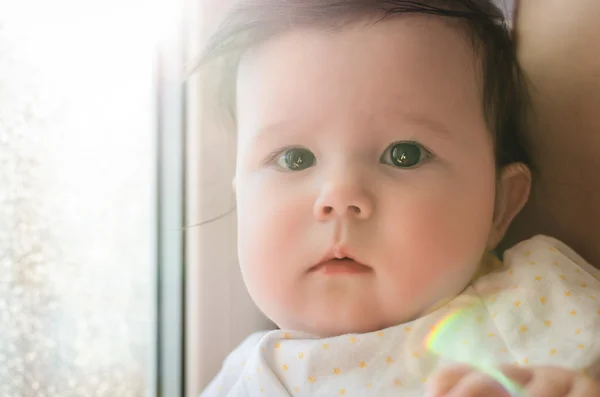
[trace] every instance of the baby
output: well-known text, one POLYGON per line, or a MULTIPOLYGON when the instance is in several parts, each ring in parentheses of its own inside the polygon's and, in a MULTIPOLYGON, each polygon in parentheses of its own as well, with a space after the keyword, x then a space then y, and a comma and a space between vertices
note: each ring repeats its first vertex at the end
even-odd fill
POLYGON ((506 392, 483 373, 497 367, 531 396, 596 396, 600 388, 591 377, 578 371, 589 368, 600 352, 594 333, 600 328, 600 274, 569 248, 550 237, 538 236, 506 251, 502 263, 493 253, 511 222, 527 200, 531 183, 530 163, 521 129, 528 99, 503 13, 488 0, 385 1, 381 0, 254 0, 236 6, 208 46, 203 62, 221 57, 230 73, 228 103, 236 119, 238 146, 235 187, 237 196, 239 260, 245 283, 255 303, 281 329, 248 337, 227 359, 221 372, 202 396, 423 396, 425 392, 441 396, 504 396, 506 392), (435 352, 426 344, 433 332, 439 343, 435 352), (444 318, 459 314, 452 327, 444 327, 444 318), (563 365, 567 370, 545 366, 563 365))

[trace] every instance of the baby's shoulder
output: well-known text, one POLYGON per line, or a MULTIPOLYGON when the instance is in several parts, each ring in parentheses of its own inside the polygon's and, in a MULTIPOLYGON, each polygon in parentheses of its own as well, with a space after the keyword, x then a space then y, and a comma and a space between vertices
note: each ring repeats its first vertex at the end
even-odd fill
POLYGON ((254 354, 257 349, 259 345, 261 340, 272 331, 260 331, 252 334, 245 338, 229 355, 225 361, 225 364, 230 363, 242 363, 247 360, 250 356, 254 354))
POLYGON ((569 284, 576 281, 580 283, 582 279, 596 281, 600 288, 600 270, 594 267, 567 245, 557 239, 543 235, 537 235, 529 239, 522 241, 506 251, 503 257, 503 265, 500 272, 507 276, 519 278, 535 273, 541 273, 534 281, 542 281, 539 277, 559 278, 561 284, 569 284))
POLYGON ((529 239, 521 242, 506 251, 503 257, 502 264, 494 271, 476 280, 473 287, 480 296, 494 296, 500 300, 504 297, 511 299, 521 293, 526 293, 531 300, 536 296, 540 299, 544 300, 562 293, 568 296, 585 296, 592 300, 600 299, 600 271, 592 266, 573 250, 565 244, 556 239, 541 234, 529 239))
POLYGON ((597 336, 600 331, 600 271, 592 266, 565 244, 555 239, 540 235, 519 243, 505 253, 500 269, 478 279, 473 285, 474 298, 485 306, 482 312, 489 313, 492 324, 485 330, 491 335, 500 335, 515 359, 537 364, 567 365, 576 368, 588 365, 600 354, 600 346, 597 342, 597 336))
POLYGON ((234 387, 244 369, 247 362, 256 352, 259 347, 261 341, 270 331, 260 331, 252 334, 242 341, 226 358, 219 373, 211 382, 202 393, 199 397, 212 397, 229 395, 230 390, 234 387))

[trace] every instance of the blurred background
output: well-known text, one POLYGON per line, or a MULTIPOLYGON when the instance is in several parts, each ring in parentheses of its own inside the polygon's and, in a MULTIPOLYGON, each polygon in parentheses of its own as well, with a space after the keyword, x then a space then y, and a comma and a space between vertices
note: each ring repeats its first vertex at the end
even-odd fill
POLYGON ((211 78, 198 79, 185 73, 227 3, 222 1, 144 0, 18 0, 0 0, 0 397, 88 396, 93 397, 196 396, 217 371, 225 354, 251 331, 269 326, 252 305, 241 282, 236 262, 234 201, 231 186, 235 153, 234 136, 227 136, 211 112, 211 78), (202 227, 198 224, 226 215, 202 227))
POLYGON ((157 256, 158 221, 157 102, 157 38, 153 26, 158 16, 158 2, 152 12, 140 1, 123 0, 102 2, 25 0, 0 2, 0 396, 143 396, 156 389, 158 289, 157 256))

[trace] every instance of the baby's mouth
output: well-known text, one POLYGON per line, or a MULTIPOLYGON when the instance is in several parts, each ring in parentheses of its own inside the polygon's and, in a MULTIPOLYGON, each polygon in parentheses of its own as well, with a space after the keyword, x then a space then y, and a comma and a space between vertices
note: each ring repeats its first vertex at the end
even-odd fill
POLYGON ((370 273, 374 270, 370 267, 347 257, 340 258, 331 258, 323 261, 309 269, 309 273, 317 273, 327 275, 357 275, 370 273))

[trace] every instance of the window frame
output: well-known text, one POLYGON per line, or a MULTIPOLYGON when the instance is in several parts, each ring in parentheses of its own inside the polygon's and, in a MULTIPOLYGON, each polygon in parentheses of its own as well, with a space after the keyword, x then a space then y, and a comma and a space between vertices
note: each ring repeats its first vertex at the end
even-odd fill
POLYGON ((186 202, 185 170, 186 156, 185 148, 186 130, 186 89, 182 73, 184 66, 184 41, 185 23, 183 2, 177 1, 175 5, 180 13, 170 29, 157 47, 156 64, 157 156, 157 196, 158 200, 157 235, 157 324, 156 342, 157 347, 154 385, 155 389, 150 392, 152 396, 164 396, 183 397, 185 388, 185 298, 186 293, 184 224, 186 202))

